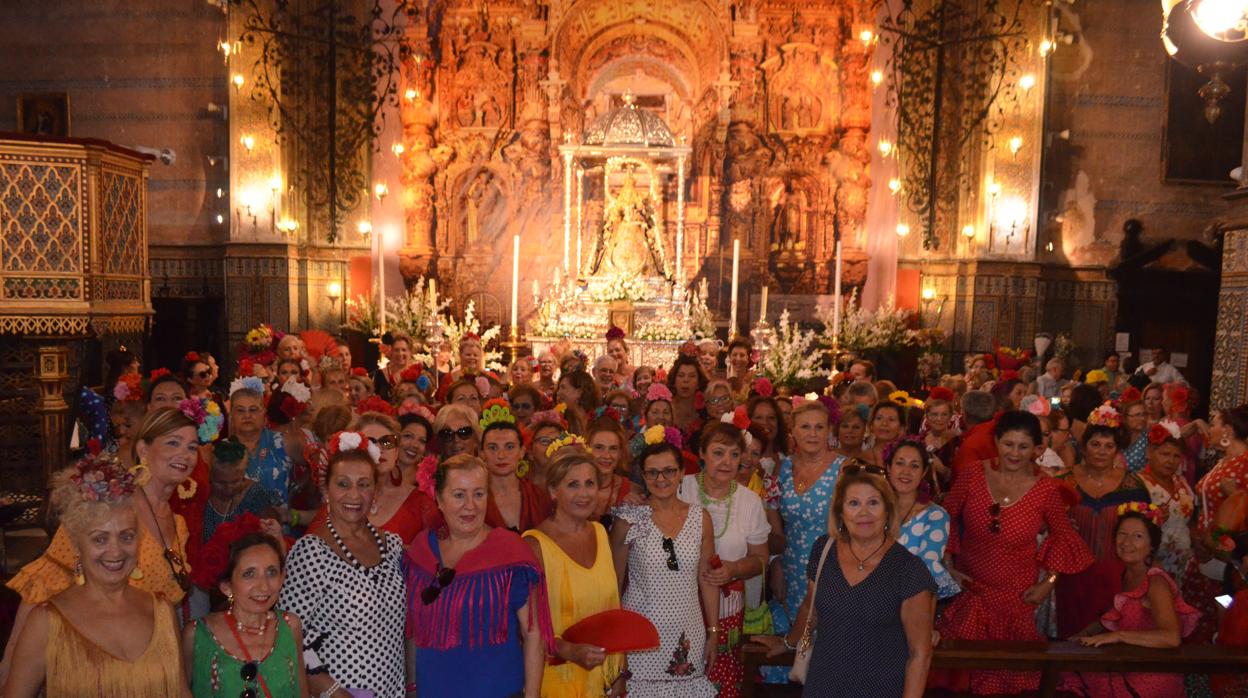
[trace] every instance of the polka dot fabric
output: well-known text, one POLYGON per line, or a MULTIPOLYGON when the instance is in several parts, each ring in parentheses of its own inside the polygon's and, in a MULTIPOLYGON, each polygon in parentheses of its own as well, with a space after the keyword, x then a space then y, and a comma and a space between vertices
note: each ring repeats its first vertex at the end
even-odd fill
POLYGON ((281 592, 279 606, 303 619, 306 642, 326 634, 317 656, 328 666, 330 674, 345 687, 372 691, 379 698, 402 698, 404 694, 404 633, 406 587, 400 564, 403 543, 396 534, 383 532, 385 549, 380 563, 373 567, 360 569, 344 560, 319 536, 307 535, 299 539, 292 548, 287 560, 287 576, 281 592))
POLYGON ((900 526, 898 542, 910 552, 920 558, 927 567, 938 587, 938 598, 947 600, 962 590, 943 565, 943 558, 949 535, 949 516, 945 509, 935 504, 930 504, 900 526))
POLYGON ((808 697, 839 696, 899 696, 903 694, 906 662, 909 656, 909 649, 901 619, 901 606, 903 602, 925 591, 935 594, 937 587, 927 568, 920 559, 900 545, 892 545, 883 554, 877 567, 863 580, 851 587, 841 571, 836 544, 829 551, 820 576, 818 566, 828 535, 818 537, 812 547, 806 570, 808 580, 818 579, 816 598, 816 633, 804 693, 808 697))

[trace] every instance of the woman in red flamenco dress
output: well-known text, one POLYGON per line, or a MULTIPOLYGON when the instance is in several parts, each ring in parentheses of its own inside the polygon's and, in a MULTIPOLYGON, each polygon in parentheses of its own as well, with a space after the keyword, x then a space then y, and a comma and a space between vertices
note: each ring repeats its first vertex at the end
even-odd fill
MULTIPOLYGON (((1033 414, 1018 411, 1003 413, 994 432, 999 457, 968 468, 956 478, 944 503, 953 523, 945 563, 964 590, 944 611, 937 627, 943 638, 973 640, 1046 640, 1036 628, 1035 609, 1049 596, 1059 575, 1078 573, 1093 564, 1092 555, 1069 521, 1070 490, 1057 481, 1039 472, 1034 464, 1035 448, 1042 438, 1040 423, 1033 414), (1048 536, 1037 546, 1038 534, 1047 530, 1048 536)), ((933 671, 929 677, 929 685, 962 693, 1005 694, 1037 690, 1041 678, 1038 672, 1000 671, 933 671)))

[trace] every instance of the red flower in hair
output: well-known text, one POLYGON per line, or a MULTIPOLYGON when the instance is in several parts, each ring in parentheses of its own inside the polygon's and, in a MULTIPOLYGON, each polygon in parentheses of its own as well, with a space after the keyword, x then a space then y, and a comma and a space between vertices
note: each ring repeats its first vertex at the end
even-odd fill
POLYGON ((351 370, 351 375, 361 377, 367 377, 368 375, 367 371, 362 367, 353 367, 351 370))
POLYGON ((1120 403, 1133 402, 1142 399, 1141 392, 1134 386, 1128 386, 1121 394, 1119 399, 1120 403))
POLYGON ((612 325, 608 330, 605 337, 608 342, 619 339, 622 340, 625 338, 625 334, 624 330, 616 326, 612 325))
POLYGON ((254 370, 255 366, 253 361, 248 358, 242 358, 239 362, 238 374, 243 377, 249 377, 254 376, 254 370))
POLYGON ((159 368, 152 371, 149 378, 149 382, 153 383, 160 378, 167 376, 172 374, 168 369, 163 368, 159 368))
POLYGON ((191 580, 199 587, 208 590, 215 588, 223 575, 228 564, 230 546, 244 536, 261 530, 260 519, 252 513, 244 513, 219 525, 211 537, 199 550, 191 562, 191 580))
POLYGON ((403 370, 400 374, 401 381, 415 383, 423 372, 423 365, 419 363, 415 363, 403 369, 403 370))
POLYGON ((679 354, 686 356, 697 357, 698 353, 697 345, 692 341, 687 341, 679 347, 679 354))
POLYGON ((754 381, 752 388, 753 392, 763 397, 771 397, 774 393, 774 386, 768 378, 764 377, 760 377, 754 381))
POLYGON ((936 387, 929 390, 928 400, 936 400, 953 401, 955 396, 952 390, 944 387, 936 387))
POLYGON ((367 412, 379 412, 391 416, 395 416, 395 408, 387 401, 375 395, 372 395, 359 402, 357 406, 357 412, 361 414, 367 412))
POLYGON ((462 336, 461 340, 461 344, 466 341, 474 341, 480 343, 482 338, 476 333, 472 332, 468 332, 462 336))
POLYGON ((1169 397, 1172 409, 1179 410, 1186 409, 1190 396, 1190 391, 1184 386, 1180 385, 1176 385, 1165 390, 1169 397))
POLYGON ((655 372, 653 379, 656 382, 665 382, 667 378, 667 370, 664 368, 658 368, 655 372))
POLYGON ((187 353, 184 357, 184 361, 191 362, 200 362, 201 360, 200 355, 196 351, 192 351, 187 353))
POLYGON ((1160 424, 1153 424, 1150 428, 1147 434, 1148 443, 1155 445, 1160 444, 1173 435, 1165 427, 1160 424))
POLYGON ((733 413, 732 422, 736 427, 743 430, 748 429, 751 424, 745 405, 741 405, 736 407, 733 413))
POLYGON ((279 408, 288 418, 293 419, 302 414, 307 408, 307 403, 300 402, 296 397, 285 393, 279 408))

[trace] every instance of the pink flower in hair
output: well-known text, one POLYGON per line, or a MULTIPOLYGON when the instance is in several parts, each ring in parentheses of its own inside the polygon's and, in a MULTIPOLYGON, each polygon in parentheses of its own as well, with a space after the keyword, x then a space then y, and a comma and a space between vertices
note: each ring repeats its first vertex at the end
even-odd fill
POLYGON ((673 398, 671 391, 666 385, 656 381, 650 384, 647 391, 646 398, 647 403, 659 400, 671 402, 673 398))
POLYGON ((436 483, 435 476, 438 465, 438 461, 436 456, 430 455, 424 458, 418 465, 416 475, 417 488, 424 493, 432 498, 436 498, 436 483))
POLYGON ((485 376, 478 375, 474 380, 475 386, 479 393, 483 397, 488 396, 491 391, 490 381, 485 376))

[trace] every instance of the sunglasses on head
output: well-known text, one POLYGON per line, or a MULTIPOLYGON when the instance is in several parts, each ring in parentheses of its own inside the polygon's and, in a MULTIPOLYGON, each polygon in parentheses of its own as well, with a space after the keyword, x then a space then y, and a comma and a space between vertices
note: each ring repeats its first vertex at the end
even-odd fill
POLYGON ((864 472, 871 474, 882 476, 886 476, 886 471, 879 466, 855 462, 843 468, 842 473, 852 476, 858 475, 860 473, 864 472))
POLYGON ((666 564, 668 569, 672 571, 678 571, 679 569, 678 561, 676 555, 673 539, 664 536, 662 543, 662 548, 667 554, 666 564))
POLYGON ((464 426, 454 430, 445 427, 437 432, 438 438, 442 441, 449 441, 454 436, 461 440, 467 440, 474 436, 474 431, 471 426, 464 426))
POLYGON ((455 576, 455 568, 439 567, 433 583, 421 591, 421 600, 424 605, 430 605, 438 598, 442 590, 452 582, 455 576))
POLYGON ((377 445, 384 450, 392 450, 398 447, 398 437, 391 435, 386 435, 378 438, 368 437, 369 442, 377 445))

